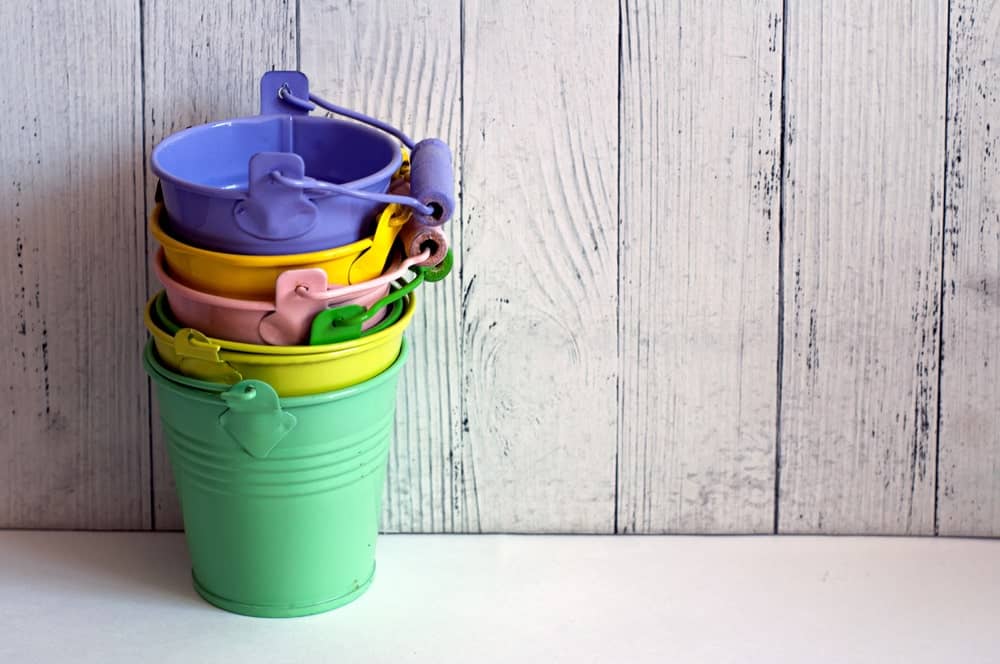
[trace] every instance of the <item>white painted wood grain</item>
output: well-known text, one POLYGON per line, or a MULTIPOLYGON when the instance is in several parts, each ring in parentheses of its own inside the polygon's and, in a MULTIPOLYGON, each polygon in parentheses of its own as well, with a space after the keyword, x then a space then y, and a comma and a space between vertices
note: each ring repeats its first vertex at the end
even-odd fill
POLYGON ((463 338, 464 420, 474 462, 474 483, 483 531, 612 531, 614 518, 617 337, 616 321, 617 79, 618 13, 615 4, 595 0, 582 3, 466 0, 464 7, 464 115, 463 338))
MULTIPOLYGON (((461 58, 459 2, 393 0, 389 1, 308 0, 301 5, 300 49, 302 70, 309 74, 312 88, 329 100, 359 110, 394 124, 415 139, 438 136, 452 145, 456 177, 460 170, 459 154, 461 58)), ((463 441, 461 425, 460 312, 461 282, 460 263, 446 280, 419 289, 419 308, 407 335, 412 353, 401 375, 394 444, 390 455, 382 522, 383 530, 413 532, 476 531, 480 523, 471 487, 471 456, 463 441)), ((461 257, 461 222, 458 214, 444 229, 457 256, 461 257)))
MULTIPOLYGON (((222 3, 187 0, 147 0, 143 3, 145 124, 146 154, 163 138, 188 126, 234 117, 256 115, 259 110, 259 78, 265 70, 296 68, 296 6, 293 0, 222 3)), ((181 518, 154 402, 153 415, 153 492, 155 525, 157 529, 176 529, 181 527, 181 518)), ((152 209, 155 178, 150 172, 146 179, 146 210, 152 209)), ((150 293, 159 289, 154 276, 150 275, 150 293)), ((156 243, 149 237, 150 257, 156 243)))
POLYGON ((947 25, 945 3, 869 2, 854 1, 845 3, 788 3, 786 81, 783 382, 781 395, 779 531, 789 532, 918 534, 933 532, 939 311, 947 25))
POLYGON ((87 3, 0 3, 0 56, 4 63, 0 77, 0 221, 4 238, 0 274, 0 336, 3 406, 0 450, 0 527, 121 529, 150 527, 147 392, 139 360, 143 335, 138 323, 144 293, 141 183, 142 161, 138 7, 132 2, 101 0, 87 3))
POLYGON ((782 9, 780 0, 738 4, 721 1, 693 5, 644 1, 623 4, 621 108, 620 312, 621 364, 618 528, 620 532, 772 532, 774 512, 778 254, 782 9))
POLYGON ((144 156, 162 137, 195 123, 257 113, 259 74, 300 63, 322 95, 396 123, 416 137, 439 135, 457 148, 456 173, 464 173, 463 215, 447 227, 459 260, 450 279, 423 287, 421 309, 409 333, 412 355, 401 382, 396 438, 387 480, 383 527, 391 532, 560 531, 621 532, 767 532, 777 509, 780 532, 1000 534, 1000 46, 1000 1, 952 0, 950 66, 945 2, 787 3, 783 66, 781 0, 703 3, 440 0, 300 0, 199 3, 189 0, 98 0, 94 2, 0 3, 5 68, 0 77, 0 222, 6 229, 0 306, 7 413, 0 441, 0 527, 174 529, 182 525, 154 410, 152 433, 141 365, 141 306, 147 293, 145 220, 155 183, 144 156), (784 232, 779 234, 781 83, 785 75, 784 232))
POLYGON ((944 272, 943 333, 938 494, 938 522, 940 534, 1000 536, 1000 1, 954 1, 951 6, 949 85, 949 111, 944 272))

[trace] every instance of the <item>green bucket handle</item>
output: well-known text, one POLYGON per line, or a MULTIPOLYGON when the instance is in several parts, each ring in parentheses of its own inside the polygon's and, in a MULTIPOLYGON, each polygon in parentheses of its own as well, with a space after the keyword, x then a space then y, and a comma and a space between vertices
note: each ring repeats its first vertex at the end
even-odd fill
MULTIPOLYGON (((450 248, 444 259, 439 265, 431 267, 416 266, 409 268, 416 276, 407 283, 396 282, 395 287, 390 294, 377 301, 368 308, 358 304, 351 304, 325 309, 314 317, 311 327, 309 344, 314 345, 329 344, 358 339, 362 334, 363 324, 377 314, 380 310, 397 302, 412 292, 425 281, 434 282, 443 279, 450 271, 453 265, 453 255, 450 248)), ((391 325, 394 321, 388 315, 384 320, 364 332, 365 336, 373 334, 391 325)))
POLYGON ((296 426, 297 420, 293 414, 282 409, 278 395, 268 383, 257 380, 243 380, 219 395, 229 408, 219 416, 219 424, 240 447, 253 458, 260 459, 266 458, 283 438, 296 426))
POLYGON ((437 266, 420 267, 410 268, 415 271, 421 271, 424 275, 425 280, 432 283, 444 279, 450 272, 453 266, 454 259, 452 250, 449 247, 443 260, 437 266))

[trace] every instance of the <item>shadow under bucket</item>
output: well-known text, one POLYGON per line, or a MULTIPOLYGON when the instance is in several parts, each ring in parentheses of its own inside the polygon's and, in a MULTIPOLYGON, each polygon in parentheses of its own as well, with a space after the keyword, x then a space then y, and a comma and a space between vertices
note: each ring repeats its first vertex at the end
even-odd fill
POLYGON ((147 344, 143 358, 144 367, 156 385, 161 419, 182 511, 196 591, 208 602, 231 612, 260 617, 294 617, 324 612, 352 601, 366 589, 373 578, 375 546, 388 453, 392 436, 398 375, 408 353, 405 341, 395 362, 382 373, 362 383, 341 390, 302 397, 280 398, 267 383, 248 379, 231 386, 191 379, 171 372, 158 361, 152 343, 147 344))

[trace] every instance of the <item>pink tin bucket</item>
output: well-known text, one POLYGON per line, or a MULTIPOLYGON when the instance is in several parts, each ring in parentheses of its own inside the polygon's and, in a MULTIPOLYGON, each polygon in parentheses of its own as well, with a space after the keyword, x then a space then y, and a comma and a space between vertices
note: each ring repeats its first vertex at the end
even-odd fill
MULTIPOLYGON (((246 300, 209 294, 184 285, 169 274, 162 247, 154 257, 153 266, 158 279, 163 284, 171 310, 180 324, 195 328, 209 336, 242 343, 273 345, 308 345, 312 321, 316 314, 328 307, 355 304, 368 308, 386 295, 392 282, 406 274, 410 267, 428 259, 429 251, 393 263, 386 272, 377 278, 356 284, 330 288, 324 270, 316 268, 284 271, 276 280, 274 301, 246 300)), ((376 325, 384 313, 365 321, 364 330, 376 325)))

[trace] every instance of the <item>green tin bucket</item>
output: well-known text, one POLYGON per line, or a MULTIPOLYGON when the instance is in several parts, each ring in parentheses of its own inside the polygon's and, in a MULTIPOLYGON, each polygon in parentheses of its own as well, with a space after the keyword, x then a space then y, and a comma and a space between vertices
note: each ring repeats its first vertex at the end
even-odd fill
POLYGON ((404 340, 398 359, 386 370, 365 382, 340 390, 302 397, 280 398, 266 382, 246 379, 231 386, 192 379, 163 368, 149 342, 144 353, 144 366, 156 385, 162 423, 181 506, 196 591, 208 602, 231 612, 260 617, 293 617, 323 612, 350 602, 364 592, 373 578, 375 545, 388 454, 393 428, 398 373, 409 354, 404 340))

